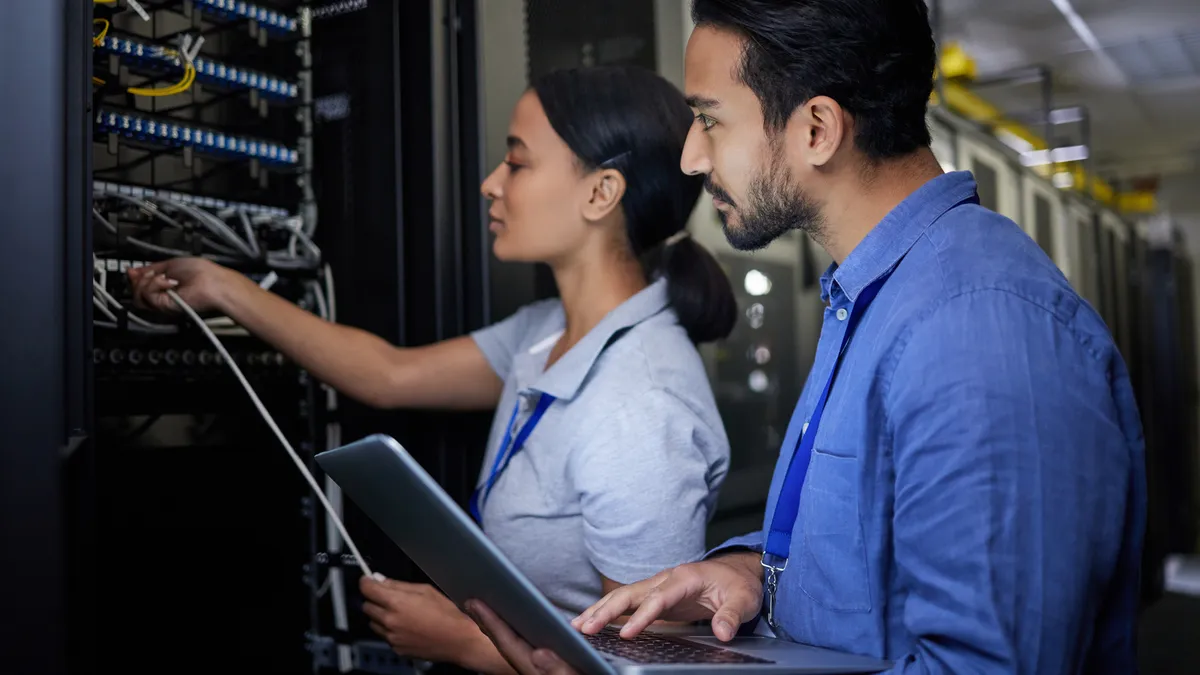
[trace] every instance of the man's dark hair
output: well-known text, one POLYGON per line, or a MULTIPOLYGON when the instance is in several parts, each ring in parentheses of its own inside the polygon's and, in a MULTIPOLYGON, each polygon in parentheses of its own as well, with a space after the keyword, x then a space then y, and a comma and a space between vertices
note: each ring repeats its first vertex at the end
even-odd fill
POLYGON ((781 131, 796 108, 816 96, 825 95, 837 101, 854 119, 856 147, 873 161, 904 155, 931 143, 925 115, 933 84, 936 53, 925 0, 692 0, 692 18, 696 25, 734 31, 746 41, 743 57, 734 74, 756 94, 761 103, 768 132, 781 131))

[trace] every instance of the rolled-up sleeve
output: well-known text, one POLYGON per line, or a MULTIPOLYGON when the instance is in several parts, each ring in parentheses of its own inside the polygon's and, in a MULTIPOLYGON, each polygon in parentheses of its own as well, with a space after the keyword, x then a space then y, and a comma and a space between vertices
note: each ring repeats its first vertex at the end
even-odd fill
POLYGON ((1095 351, 1053 312, 1009 292, 988 289, 952 297, 915 328, 902 350, 886 390, 895 461, 894 550, 897 581, 905 593, 903 623, 917 647, 894 666, 897 673, 1072 673, 1087 669, 1082 660, 1107 585, 1117 573, 1133 468, 1110 390, 1115 354, 1095 351))
POLYGON ((585 440, 568 463, 569 477, 578 493, 584 524, 584 541, 591 562, 600 573, 615 582, 627 584, 642 580, 667 568, 699 559, 705 551, 705 534, 718 489, 728 465, 728 445, 722 434, 714 433, 688 405, 668 391, 655 390, 633 397, 611 397, 607 413, 596 417, 597 428, 579 430, 585 440))

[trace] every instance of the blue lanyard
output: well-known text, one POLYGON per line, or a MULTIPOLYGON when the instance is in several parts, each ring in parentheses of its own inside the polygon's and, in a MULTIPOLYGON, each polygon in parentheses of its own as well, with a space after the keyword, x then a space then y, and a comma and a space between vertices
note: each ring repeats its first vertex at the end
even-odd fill
MULTIPOLYGON (((824 388, 814 408, 807 426, 802 428, 796 449, 789 463, 768 530, 761 563, 766 572, 767 618, 770 625, 775 628, 774 608, 779 576, 787 567, 794 525, 797 519, 802 489, 811 457, 814 443, 833 383, 848 345, 858 323, 894 270, 894 267, 874 281, 861 292, 851 311, 838 354, 824 388)), ((948 211, 964 204, 979 204, 978 192, 974 192, 951 207, 948 211)), ((791 425, 800 421, 794 416, 791 425)))
MULTIPOLYGON (((801 493, 811 456, 814 442, 833 383, 853 333, 862 316, 891 274, 890 270, 866 287, 855 302, 848 320, 839 351, 826 384, 814 408, 807 426, 802 432, 796 449, 791 459, 778 497, 774 514, 770 522, 761 563, 767 573, 766 582, 768 623, 774 626, 774 604, 778 581, 778 575, 786 569, 790 550, 793 528, 798 515, 801 493)), ((793 424, 800 421, 794 418, 793 424)))
POLYGON ((528 421, 513 440, 514 427, 520 408, 520 399, 515 405, 503 442, 499 448, 489 476, 483 486, 474 490, 469 502, 469 511, 477 522, 482 522, 481 508, 496 480, 506 470, 511 459, 522 450, 526 441, 548 408, 556 399, 551 395, 542 393, 528 421))

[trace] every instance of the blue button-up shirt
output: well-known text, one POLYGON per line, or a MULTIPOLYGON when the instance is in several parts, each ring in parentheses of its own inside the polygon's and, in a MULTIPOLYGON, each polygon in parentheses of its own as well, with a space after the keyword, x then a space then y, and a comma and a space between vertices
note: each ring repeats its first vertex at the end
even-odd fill
MULTIPOLYGON (((1134 627, 1146 503, 1142 430, 1127 371, 1106 327, 1045 254, 1013 221, 967 201, 977 189, 970 174, 959 171, 931 180, 897 207, 821 282, 827 307, 816 357, 781 450, 765 513, 769 523, 790 458, 837 356, 850 308, 864 288, 892 268, 894 272, 864 315, 849 344, 819 427, 793 534, 787 568, 780 577, 775 616, 779 632, 796 641, 889 659, 897 673, 1134 673, 1134 627)), ((761 531, 727 543, 762 551, 761 531)))

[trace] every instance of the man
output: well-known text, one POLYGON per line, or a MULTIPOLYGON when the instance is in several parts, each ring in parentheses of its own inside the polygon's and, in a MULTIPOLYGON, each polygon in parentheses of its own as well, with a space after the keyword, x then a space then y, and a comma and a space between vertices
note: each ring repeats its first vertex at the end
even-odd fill
MULTIPOLYGON (((632 611, 622 635, 630 638, 655 620, 710 620, 719 639, 762 621, 781 638, 890 659, 896 673, 1135 673, 1133 642, 1145 500, 1142 434, 1129 378, 1105 326, 1039 248, 1012 221, 980 207, 970 174, 943 174, 930 150, 925 117, 936 54, 923 0, 693 0, 694 32, 686 48, 686 88, 697 118, 681 159, 685 172, 705 174, 730 242, 741 250, 761 247, 793 228, 803 229, 836 260, 821 282, 827 307, 816 358, 784 443, 769 494, 763 530, 728 543, 699 561, 615 591, 574 621, 587 634, 632 611)), ((570 672, 552 653, 534 652, 482 606, 471 603, 469 609, 520 672, 570 672)))

